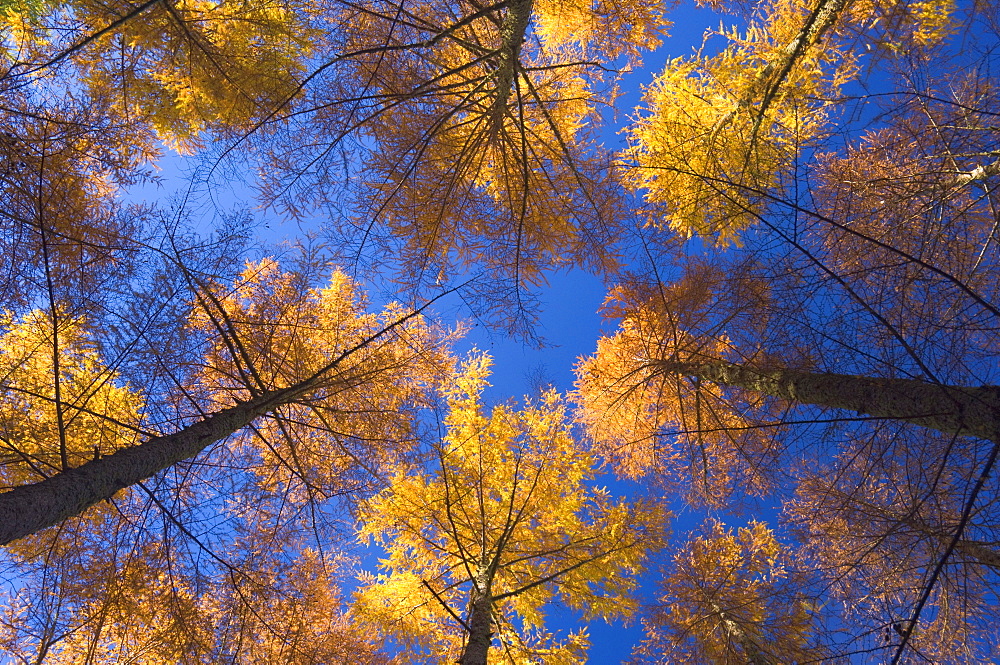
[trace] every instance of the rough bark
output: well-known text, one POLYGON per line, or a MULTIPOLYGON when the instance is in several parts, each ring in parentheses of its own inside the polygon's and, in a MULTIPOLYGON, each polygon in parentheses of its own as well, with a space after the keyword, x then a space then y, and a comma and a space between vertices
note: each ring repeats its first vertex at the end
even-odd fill
POLYGON ((1000 569, 1000 552, 994 547, 992 543, 986 543, 979 541, 960 539, 956 544, 955 549, 967 556, 975 559, 984 566, 1000 569))
POLYGON ((469 617, 467 624, 469 631, 468 641, 464 651, 459 661, 460 665, 487 665, 488 652, 492 639, 492 628, 493 620, 492 616, 493 604, 488 577, 488 570, 479 571, 471 593, 469 617))
POLYGON ((816 373, 787 369, 759 369, 722 361, 693 362, 689 361, 661 361, 656 364, 663 370, 695 377, 721 385, 741 388, 800 403, 844 409, 880 418, 894 419, 930 428, 945 433, 973 436, 996 441, 998 437, 998 415, 1000 411, 1000 386, 969 387, 944 385, 912 379, 873 378, 831 373, 816 373))
POLYGON ((500 31, 501 46, 499 50, 500 58, 495 72, 497 93, 491 112, 491 123, 494 132, 498 131, 502 124, 517 72, 521 49, 533 10, 533 0, 511 0, 508 5, 506 14, 502 20, 500 31))
POLYGON ((964 186, 974 182, 981 181, 993 176, 1000 175, 1000 158, 992 163, 980 165, 967 172, 961 172, 956 175, 954 183, 955 186, 964 186))
POLYGON ((238 431, 258 417, 300 396, 304 390, 300 386, 266 393, 248 401, 220 411, 173 434, 150 438, 145 442, 59 473, 37 483, 21 486, 0 495, 0 546, 59 523, 101 501, 112 497, 118 491, 146 479, 178 462, 194 457, 208 446, 238 431))

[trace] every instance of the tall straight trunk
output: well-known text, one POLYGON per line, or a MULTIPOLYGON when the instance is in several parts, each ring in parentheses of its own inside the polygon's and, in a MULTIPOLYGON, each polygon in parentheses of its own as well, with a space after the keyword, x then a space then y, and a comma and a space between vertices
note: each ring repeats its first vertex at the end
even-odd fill
POLYGON ((500 39, 499 56, 496 71, 492 74, 496 79, 496 95, 490 113, 491 132, 495 135, 501 128, 518 69, 521 49, 530 21, 533 9, 533 0, 509 0, 500 28, 500 39))
POLYGON ((238 431, 260 416, 301 396, 305 390, 301 384, 287 389, 268 392, 245 402, 218 412, 175 433, 152 438, 142 443, 58 473, 40 482, 17 487, 0 495, 0 545, 34 533, 80 513, 102 500, 109 499, 118 491, 146 479, 178 462, 194 457, 208 446, 238 431))
POLYGON ((695 377, 721 385, 741 388, 800 403, 844 409, 880 418, 892 419, 927 427, 944 433, 967 435, 997 441, 1000 423, 1000 386, 967 387, 944 385, 912 379, 875 378, 831 373, 818 373, 787 369, 760 369, 718 360, 697 362, 667 360, 654 363, 664 371, 695 377))
POLYGON ((465 649, 459 661, 459 665, 487 665, 488 651, 492 640, 493 610, 493 601, 488 567, 484 566, 478 573, 471 592, 469 616, 467 623, 469 634, 465 649))
POLYGON ((291 386, 269 391, 211 415, 172 434, 151 438, 140 444, 61 472, 39 482, 17 487, 0 495, 0 546, 59 523, 114 495, 118 491, 148 478, 183 460, 193 458, 210 445, 235 433, 256 419, 304 396, 331 380, 331 376, 346 359, 418 316, 435 301, 453 291, 448 290, 343 351, 309 377, 291 386))

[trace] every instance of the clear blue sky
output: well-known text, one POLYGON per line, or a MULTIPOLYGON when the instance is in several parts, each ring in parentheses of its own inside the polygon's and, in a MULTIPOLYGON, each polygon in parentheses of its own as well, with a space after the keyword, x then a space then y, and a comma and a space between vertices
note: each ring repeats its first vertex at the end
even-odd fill
MULTIPOLYGON (((539 293, 542 306, 538 334, 546 339, 545 347, 536 348, 482 327, 473 327, 459 348, 460 353, 475 347, 490 353, 495 361, 492 386, 485 394, 487 402, 493 404, 522 397, 533 392, 539 383, 551 385, 563 392, 573 389, 573 368, 579 359, 594 352, 599 334, 612 331, 613 324, 604 320, 598 313, 606 294, 605 286, 599 278, 579 270, 557 272, 548 276, 549 286, 539 293)), ((207 230, 218 216, 253 206, 252 173, 230 181, 212 173, 210 187, 204 184, 204 172, 196 175, 193 182, 183 174, 193 163, 168 151, 159 164, 162 186, 148 184, 131 189, 130 198, 154 200, 164 206, 171 197, 186 196, 185 207, 207 230)), ((667 59, 688 54, 701 43, 706 27, 719 27, 719 16, 708 10, 686 5, 673 11, 671 17, 675 24, 663 48, 647 56, 645 66, 628 74, 617 108, 606 114, 608 124, 601 134, 608 148, 622 148, 623 137, 619 133, 640 100, 642 86, 648 85, 667 59)), ((591 642, 590 663, 617 664, 628 658, 642 631, 635 621, 628 628, 620 623, 610 625, 596 620, 588 626, 591 642)), ((260 223, 258 240, 265 245, 294 239, 309 230, 269 212, 255 211, 254 215, 260 223)), ((569 630, 580 628, 579 617, 554 606, 550 611, 548 628, 563 635, 569 630)), ((438 310, 445 317, 466 317, 458 302, 445 302, 438 310)), ((627 494, 630 486, 605 475, 598 483, 627 494)), ((371 562, 379 555, 369 552, 363 560, 371 562)), ((643 592, 650 595, 652 584, 647 580, 643 592)))

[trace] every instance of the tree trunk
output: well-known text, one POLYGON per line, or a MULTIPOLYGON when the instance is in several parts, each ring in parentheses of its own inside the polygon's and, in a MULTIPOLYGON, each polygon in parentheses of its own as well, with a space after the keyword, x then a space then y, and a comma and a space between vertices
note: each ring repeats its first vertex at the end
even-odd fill
POLYGON ((469 631, 468 641, 464 651, 459 661, 460 665, 487 665, 488 652, 492 639, 492 608, 493 602, 487 570, 479 570, 471 592, 469 618, 467 624, 469 631))
MULTIPOLYGON (((860 499, 834 488, 826 487, 821 491, 825 494, 837 497, 847 506, 859 506, 860 517, 856 518, 862 520, 875 517, 879 519, 904 525, 914 532, 926 538, 936 540, 942 547, 946 547, 953 541, 953 532, 946 529, 933 528, 913 514, 906 512, 895 512, 889 508, 860 499)), ((994 543, 960 538, 955 543, 955 550, 984 566, 1000 569, 1000 552, 994 543)))
POLYGON ((493 74, 496 78, 497 95, 493 103, 490 113, 491 132, 495 135, 501 129, 517 72, 522 44, 525 39, 533 8, 533 0, 509 0, 507 7, 507 11, 501 23, 500 32, 501 45, 499 49, 500 53, 496 70, 493 74))
POLYGON ((342 352, 309 377, 289 387, 269 391, 211 415, 173 434, 154 437, 140 444, 61 472, 39 482, 14 488, 0 495, 0 546, 59 523, 114 495, 118 491, 148 478, 180 461, 194 457, 211 444, 235 433, 261 416, 304 396, 330 380, 330 376, 344 360, 418 316, 436 300, 452 291, 446 291, 342 352))
POLYGON ((967 387, 942 385, 913 379, 874 378, 828 373, 816 373, 787 369, 759 369, 716 360, 702 362, 662 361, 655 363, 663 370, 695 377, 721 385, 741 388, 800 403, 844 409, 881 418, 900 420, 950 434, 960 434, 994 440, 998 440, 998 414, 1000 410, 1000 386, 967 387))
POLYGON ((956 544, 955 549, 967 556, 976 560, 982 565, 998 569, 1000 569, 1000 552, 992 544, 979 541, 960 539, 956 544))
POLYGON ((109 499, 118 491, 146 479, 178 462, 194 457, 208 446, 236 432, 260 416, 302 395, 303 389, 301 385, 270 392, 216 413, 173 434, 151 438, 140 444, 61 472, 39 482, 14 488, 0 495, 0 546, 34 533, 80 513, 102 500, 109 499))

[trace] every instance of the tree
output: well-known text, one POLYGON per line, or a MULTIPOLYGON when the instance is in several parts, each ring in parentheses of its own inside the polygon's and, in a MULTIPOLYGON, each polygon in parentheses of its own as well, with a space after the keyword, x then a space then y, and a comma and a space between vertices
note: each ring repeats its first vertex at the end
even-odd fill
MULTIPOLYGON (((996 17, 992 6, 926 0, 709 2, 739 25, 710 32, 695 55, 670 58, 624 129, 630 145, 616 154, 596 128, 628 71, 667 34, 664 6, 633 2, 195 2, 104 3, 0 0, 0 173, 3 324, 0 387, 4 523, 11 526, 8 577, 24 584, 9 593, 2 640, 22 660, 337 660, 387 660, 371 643, 406 623, 365 596, 354 610, 341 601, 337 580, 355 573, 350 559, 357 507, 409 502, 432 514, 429 496, 465 472, 447 439, 462 427, 492 436, 514 422, 523 439, 562 445, 564 429, 546 439, 527 421, 559 412, 556 397, 487 413, 471 395, 449 397, 470 420, 433 435, 433 406, 454 369, 445 333, 424 320, 432 299, 453 284, 471 314, 529 337, 536 306, 529 293, 554 268, 585 266, 615 283, 607 312, 621 324, 580 367, 577 416, 589 434, 555 471, 586 476, 600 455, 619 473, 686 500, 715 519, 667 555, 660 607, 650 609, 648 652, 664 645, 715 660, 850 657, 854 653, 978 663, 995 657, 995 521, 997 268, 996 17), (212 175, 260 171, 261 203, 302 222, 317 211, 330 218, 321 232, 345 271, 336 273, 318 241, 295 260, 252 262, 241 273, 244 256, 269 254, 244 241, 248 214, 233 215, 200 240, 183 229, 197 215, 189 197, 164 206, 124 202, 127 186, 155 180, 152 161, 169 148, 194 155, 212 175), (390 274, 409 304, 365 315, 355 279, 390 274), (747 507, 776 517, 732 531, 747 507), (760 648, 770 638, 785 654, 760 648)), ((561 659, 580 645, 529 637, 547 587, 469 569, 421 568, 400 553, 367 595, 410 589, 430 618, 415 641, 442 624, 441 649, 458 654, 461 635, 474 633, 482 661, 494 629, 511 650, 561 659)), ((534 448, 481 448, 523 489, 548 468, 534 448)), ((598 492, 592 520, 538 535, 532 555, 577 538, 620 504, 598 492)), ((573 563, 535 559, 569 599, 583 587, 573 563)), ((378 532, 390 550, 416 528, 403 517, 378 532)), ((471 548, 458 526, 442 521, 457 550, 471 548)), ((537 506, 539 524, 553 515, 554 502, 537 506)))
POLYGON ((661 5, 640 2, 586 3, 510 0, 489 4, 461 1, 447 4, 386 2, 345 3, 332 13, 339 26, 335 53, 324 58, 286 128, 277 129, 278 143, 268 140, 264 198, 300 216, 318 207, 330 211, 331 241, 344 246, 350 257, 372 256, 378 267, 397 271, 406 286, 425 288, 446 284, 472 270, 486 274, 465 296, 482 304, 477 310, 522 335, 535 316, 526 289, 543 283, 546 269, 580 264, 603 272, 617 265, 613 244, 628 213, 614 177, 612 156, 595 142, 593 129, 601 107, 612 102, 617 69, 637 63, 640 53, 657 46, 668 25, 661 5), (342 181, 358 162, 365 166, 352 183, 342 181))
MULTIPOLYGON (((447 369, 441 354, 442 337, 431 332, 415 313, 401 314, 394 307, 381 317, 362 317, 350 283, 342 276, 336 276, 332 288, 322 291, 289 288, 290 277, 280 278, 273 263, 258 271, 285 291, 256 293, 271 299, 251 303, 256 310, 242 313, 248 331, 232 323, 234 315, 218 297, 206 292, 202 315, 219 337, 215 342, 223 346, 206 359, 206 368, 226 379, 219 388, 237 393, 222 410, 203 416, 174 433, 162 435, 147 433, 147 440, 75 466, 68 466, 40 481, 15 487, 0 497, 0 510, 5 516, 5 528, 0 538, 4 544, 55 524, 176 463, 199 454, 203 449, 236 433, 261 416, 273 413, 281 428, 284 417, 295 423, 295 416, 280 413, 282 407, 299 404, 314 415, 333 433, 337 429, 328 419, 343 411, 371 413, 375 419, 388 413, 405 418, 405 403, 419 393, 422 381, 433 381, 434 373, 447 369), (278 365, 260 366, 260 358, 253 356, 255 340, 247 334, 265 334, 267 358, 278 365), (370 389, 381 389, 380 395, 390 401, 384 411, 370 406, 377 394, 365 394, 370 389), (328 307, 319 320, 310 321, 309 307, 328 307), (351 394, 363 401, 363 408, 340 401, 351 394), (285 320, 271 318, 276 307, 286 310, 285 320), (388 371, 391 385, 379 385, 380 373, 388 371), (314 326, 316 336, 302 338, 302 332, 314 326), (286 345, 279 356, 271 356, 279 343, 286 345), (403 391, 394 404, 395 390, 403 391)), ((366 433, 356 417, 345 436, 376 441, 393 435, 392 430, 366 433)), ((258 270, 251 266, 243 278, 251 282, 258 270)), ((294 473, 306 473, 275 454, 294 473)), ((62 400, 54 400, 59 414, 62 400)))
MULTIPOLYGON (((686 486, 695 498, 711 500, 719 495, 699 487, 736 487, 776 504, 799 506, 785 515, 801 543, 800 557, 822 571, 865 649, 885 649, 893 663, 912 654, 950 663, 993 658, 995 639, 975 608, 996 582, 984 544, 995 538, 990 521, 980 521, 995 500, 990 478, 996 457, 996 376, 988 359, 995 340, 995 200, 990 175, 994 159, 987 124, 993 84, 977 72, 956 77, 954 86, 928 76, 922 79, 900 77, 902 90, 883 104, 878 129, 835 147, 814 143, 786 164, 793 170, 772 183, 692 170, 686 173, 760 228, 735 235, 745 246, 706 257, 669 258, 652 235, 649 268, 622 281, 608 310, 623 319, 619 331, 598 342, 598 354, 579 365, 582 412, 593 434, 627 472, 686 486), (873 521, 871 507, 890 500, 897 506, 873 521), (892 498, 892 484, 905 484, 907 497, 892 498), (862 500, 858 487, 885 495, 862 500), (837 463, 825 472, 808 460, 837 463), (792 183, 801 193, 793 198, 782 183, 792 183), (932 506, 945 512, 919 519, 932 506)), ((730 219, 712 204, 698 209, 723 225, 730 219)))
POLYGON ((837 0, 813 2, 774 0, 754 5, 745 33, 735 29, 714 33, 728 42, 716 55, 673 59, 645 94, 646 115, 629 129, 632 145, 624 154, 628 168, 625 183, 644 192, 653 224, 670 227, 686 235, 702 235, 723 243, 738 242, 738 232, 755 223, 773 196, 785 197, 787 184, 798 182, 794 173, 799 153, 815 148, 828 130, 842 89, 859 72, 857 42, 879 39, 878 23, 884 18, 892 27, 887 36, 893 48, 927 48, 943 40, 953 30, 952 4, 942 2, 900 3, 892 2, 855 5, 837 0))
POLYGON ((873 648, 899 648, 899 637, 924 656, 950 662, 992 654, 992 631, 980 621, 992 610, 975 611, 996 581, 990 557, 993 521, 982 521, 991 510, 993 484, 987 480, 996 458, 997 386, 956 386, 928 379, 854 375, 789 367, 789 359, 815 363, 803 349, 806 336, 763 349, 740 347, 736 340, 760 340, 760 326, 775 309, 776 289, 754 296, 753 286, 763 284, 749 269, 754 265, 737 261, 729 273, 697 263, 682 280, 623 308, 628 312, 618 332, 600 341, 596 355, 580 363, 578 384, 582 414, 592 435, 625 473, 640 477, 650 475, 669 488, 684 487, 694 501, 729 506, 743 493, 786 500, 787 518, 803 549, 799 557, 825 572, 849 623, 863 623, 875 635, 894 625, 901 628, 873 648), (837 466, 823 475, 808 459, 838 458, 837 466), (926 604, 929 615, 917 630, 911 613, 926 604), (905 487, 904 496, 893 498, 892 487, 905 487))
POLYGON ((438 659, 446 654, 464 665, 485 664, 496 636, 502 662, 579 662, 588 646, 585 631, 573 633, 561 644, 544 631, 544 606, 554 598, 589 617, 609 618, 629 615, 636 605, 630 595, 645 558, 659 544, 663 516, 653 504, 615 502, 606 490, 588 485, 594 479, 596 462, 572 436, 561 399, 551 391, 518 412, 502 405, 485 414, 479 400, 489 374, 490 360, 484 355, 469 360, 447 393, 449 410, 435 469, 398 470, 385 490, 365 503, 361 513, 361 535, 385 547, 388 555, 380 564, 386 573, 366 580, 358 594, 358 612, 412 648, 426 648, 438 659))
POLYGON ((991 482, 964 526, 959 530, 968 487, 983 465, 986 451, 972 443, 930 434, 923 437, 909 437, 894 444, 892 457, 871 456, 866 441, 847 446, 836 463, 808 474, 798 488, 794 499, 786 504, 786 519, 807 552, 830 575, 832 596, 845 600, 845 611, 854 621, 884 635, 886 642, 896 641, 908 625, 908 609, 918 601, 928 572, 947 554, 948 565, 943 568, 928 601, 935 611, 911 631, 910 644, 920 656, 940 660, 976 658, 975 654, 996 652, 997 636, 988 599, 995 593, 997 554, 992 538, 997 524, 991 482), (953 459, 947 466, 928 466, 928 459, 953 459))
POLYGON ((641 662, 746 663, 765 665, 782 662, 832 662, 831 651, 816 641, 829 638, 821 629, 814 602, 810 599, 808 579, 793 566, 787 551, 777 541, 773 532, 763 523, 754 521, 734 532, 718 522, 710 521, 675 554, 669 574, 661 582, 661 595, 650 616, 646 619, 647 639, 636 649, 641 662))
POLYGON ((105 365, 85 321, 63 321, 60 338, 58 380, 53 380, 51 324, 38 312, 22 322, 8 321, 3 354, 5 477, 13 489, 2 495, 8 514, 5 531, 13 566, 26 588, 10 600, 5 641, 12 653, 34 654, 30 659, 116 658, 140 654, 174 663, 209 657, 256 658, 251 654, 286 653, 302 662, 323 662, 333 654, 357 663, 341 649, 347 643, 366 644, 335 604, 310 625, 311 637, 292 618, 301 617, 310 595, 336 596, 336 588, 302 586, 306 579, 331 581, 337 562, 291 545, 310 532, 325 547, 332 527, 316 509, 335 496, 360 494, 390 460, 405 458, 415 445, 408 421, 426 391, 451 370, 445 333, 391 306, 379 314, 366 314, 355 284, 338 272, 324 289, 314 287, 306 271, 284 274, 273 260, 248 266, 236 286, 223 292, 217 285, 199 292, 203 306, 192 309, 191 334, 207 331, 208 346, 177 406, 183 419, 177 433, 150 432, 142 398, 105 365), (266 625, 275 637, 267 645, 245 637, 266 625), (314 449, 318 428, 325 432, 324 444, 339 442, 339 451, 314 449), (200 453, 199 466, 178 469, 176 464, 200 453), (206 470, 192 474, 201 465, 220 465, 215 478, 206 470), (153 528, 149 511, 162 512, 160 529, 153 528), (216 414, 191 413, 191 404, 216 414), (63 387, 60 398, 53 396, 53 384, 63 387))
MULTIPOLYGON (((975 609, 996 580, 985 544, 996 537, 987 519, 994 494, 989 478, 996 458, 996 374, 992 370, 996 323, 995 254, 996 204, 992 181, 996 139, 988 127, 995 84, 986 66, 991 48, 961 54, 948 41, 980 20, 943 5, 879 5, 877 22, 853 8, 825 2, 801 7, 772 3, 756 8, 746 32, 725 32, 723 48, 672 63, 646 96, 647 113, 632 130, 626 180, 647 196, 649 222, 733 246, 712 256, 678 257, 657 232, 646 236, 647 264, 621 279, 608 311, 622 319, 619 331, 599 341, 597 354, 579 365, 581 413, 598 442, 626 473, 685 488, 695 500, 729 507, 744 492, 770 503, 797 507, 784 515, 801 545, 800 559, 823 571, 863 649, 885 649, 893 663, 909 656, 955 663, 993 658, 995 638, 975 609), (858 53, 880 48, 882 61, 858 69, 858 53), (860 79, 881 64, 891 71, 892 80, 860 79), (896 483, 906 487, 903 497, 889 490, 896 483)), ((995 46, 995 28, 989 27, 986 41, 995 46)))
POLYGON ((12 39, 7 55, 5 79, 18 83, 42 76, 56 76, 53 88, 83 84, 83 96, 115 120, 139 130, 128 135, 126 144, 155 152, 155 137, 187 152, 201 145, 203 131, 245 128, 288 103, 295 94, 305 58, 319 33, 311 23, 312 11, 307 3, 286 2, 209 4, 148 0, 137 5, 99 3, 86 1, 22 3, 5 9, 2 24, 12 39))

